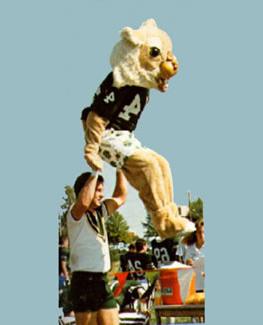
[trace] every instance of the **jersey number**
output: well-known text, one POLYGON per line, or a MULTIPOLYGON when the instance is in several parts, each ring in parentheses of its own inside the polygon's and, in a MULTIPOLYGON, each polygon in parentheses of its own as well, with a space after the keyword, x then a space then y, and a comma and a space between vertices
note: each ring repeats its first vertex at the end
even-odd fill
POLYGON ((163 247, 159 248, 155 248, 154 250, 154 254, 158 261, 165 262, 169 262, 170 260, 170 259, 167 249, 163 247))
POLYGON ((104 102, 108 104, 108 103, 116 101, 115 100, 114 92, 112 92, 104 98, 104 102))
POLYGON ((134 265, 131 260, 128 260, 128 266, 130 271, 133 271, 142 270, 141 263, 140 261, 136 260, 134 261, 134 265))
POLYGON ((136 115, 140 112, 141 106, 140 100, 140 96, 137 94, 133 100, 130 105, 125 105, 123 109, 123 112, 120 112, 118 116, 119 117, 127 121, 129 121, 130 117, 131 117, 130 114, 136 115))

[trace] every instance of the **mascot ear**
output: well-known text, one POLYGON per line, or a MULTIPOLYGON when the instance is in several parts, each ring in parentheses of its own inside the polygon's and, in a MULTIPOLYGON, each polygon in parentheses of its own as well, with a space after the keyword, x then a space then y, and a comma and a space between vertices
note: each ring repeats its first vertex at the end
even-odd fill
POLYGON ((141 27, 149 27, 158 28, 158 27, 154 19, 150 18, 152 19, 149 19, 142 23, 141 27))
POLYGON ((142 42, 138 36, 136 32, 136 31, 129 27, 126 27, 122 29, 121 34, 122 39, 124 39, 128 41, 134 45, 140 45, 142 42))

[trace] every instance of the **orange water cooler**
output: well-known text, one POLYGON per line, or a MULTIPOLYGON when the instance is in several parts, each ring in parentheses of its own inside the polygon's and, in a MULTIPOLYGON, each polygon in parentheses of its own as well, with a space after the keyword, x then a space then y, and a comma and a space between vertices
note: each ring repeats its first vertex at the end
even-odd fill
POLYGON ((162 297, 162 301, 164 305, 179 305, 184 304, 185 300, 192 294, 195 293, 195 275, 192 269, 164 269, 160 271, 160 278, 162 297))

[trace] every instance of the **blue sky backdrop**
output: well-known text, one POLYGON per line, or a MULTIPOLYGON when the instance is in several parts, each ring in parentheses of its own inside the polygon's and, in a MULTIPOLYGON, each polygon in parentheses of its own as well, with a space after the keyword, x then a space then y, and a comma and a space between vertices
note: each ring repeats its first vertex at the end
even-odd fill
MULTIPOLYGON (((253 277, 248 276, 259 255, 253 247, 261 247, 262 213, 260 207, 262 189, 262 6, 260 1, 169 0, 163 1, 125 1, 121 0, 75 1, 62 0, 50 1, 1 1, 0 10, 1 58, 0 62, 1 152, 2 215, 1 240, 2 256, 1 271, 4 318, 8 319, 7 324, 21 323, 51 325, 56 324, 57 288, 57 216, 66 184, 72 184, 76 176, 87 168, 83 155, 83 133, 79 119, 82 108, 90 103, 95 90, 110 70, 109 58, 113 45, 118 41, 120 30, 125 26, 136 28, 147 18, 154 18, 160 27, 169 32, 174 44, 174 51, 180 63, 179 74, 171 80, 168 92, 163 94, 153 90, 135 133, 142 143, 166 157, 170 163, 174 178, 175 199, 178 204, 187 204, 186 192, 190 190, 194 198, 201 197, 205 204, 207 251, 207 324, 214 324, 233 323, 246 324, 252 322, 260 309, 255 289, 261 276, 258 268, 253 268, 253 277), (218 304, 223 312, 218 315, 218 304)), ((144 210, 134 191, 130 191, 128 203, 122 210, 132 229, 141 232, 141 221, 145 216, 144 210)), ((106 184, 111 189, 113 178, 112 168, 105 167, 106 184)))

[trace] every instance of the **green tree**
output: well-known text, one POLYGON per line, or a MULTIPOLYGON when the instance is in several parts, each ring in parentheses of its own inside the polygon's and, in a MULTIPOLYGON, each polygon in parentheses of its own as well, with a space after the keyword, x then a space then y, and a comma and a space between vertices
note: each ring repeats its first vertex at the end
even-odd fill
POLYGON ((146 222, 142 222, 142 225, 144 229, 144 236, 146 239, 152 237, 158 236, 158 234, 155 229, 152 223, 152 222, 151 218, 149 214, 147 214, 146 218, 146 222))
POLYGON ((113 244, 121 242, 123 242, 127 243, 129 226, 124 218, 120 213, 116 211, 107 221, 106 223, 106 227, 108 235, 109 243, 113 243, 113 244))
POLYGON ((66 235, 67 233, 66 221, 66 217, 68 210, 73 203, 74 203, 76 198, 75 197, 74 189, 70 186, 68 185, 64 187, 64 188, 66 196, 62 198, 64 202, 62 204, 60 207, 62 211, 59 215, 59 235, 66 235))
POLYGON ((197 200, 189 202, 189 218, 194 222, 195 222, 199 219, 204 217, 203 212, 203 202, 201 198, 198 198, 197 200))

